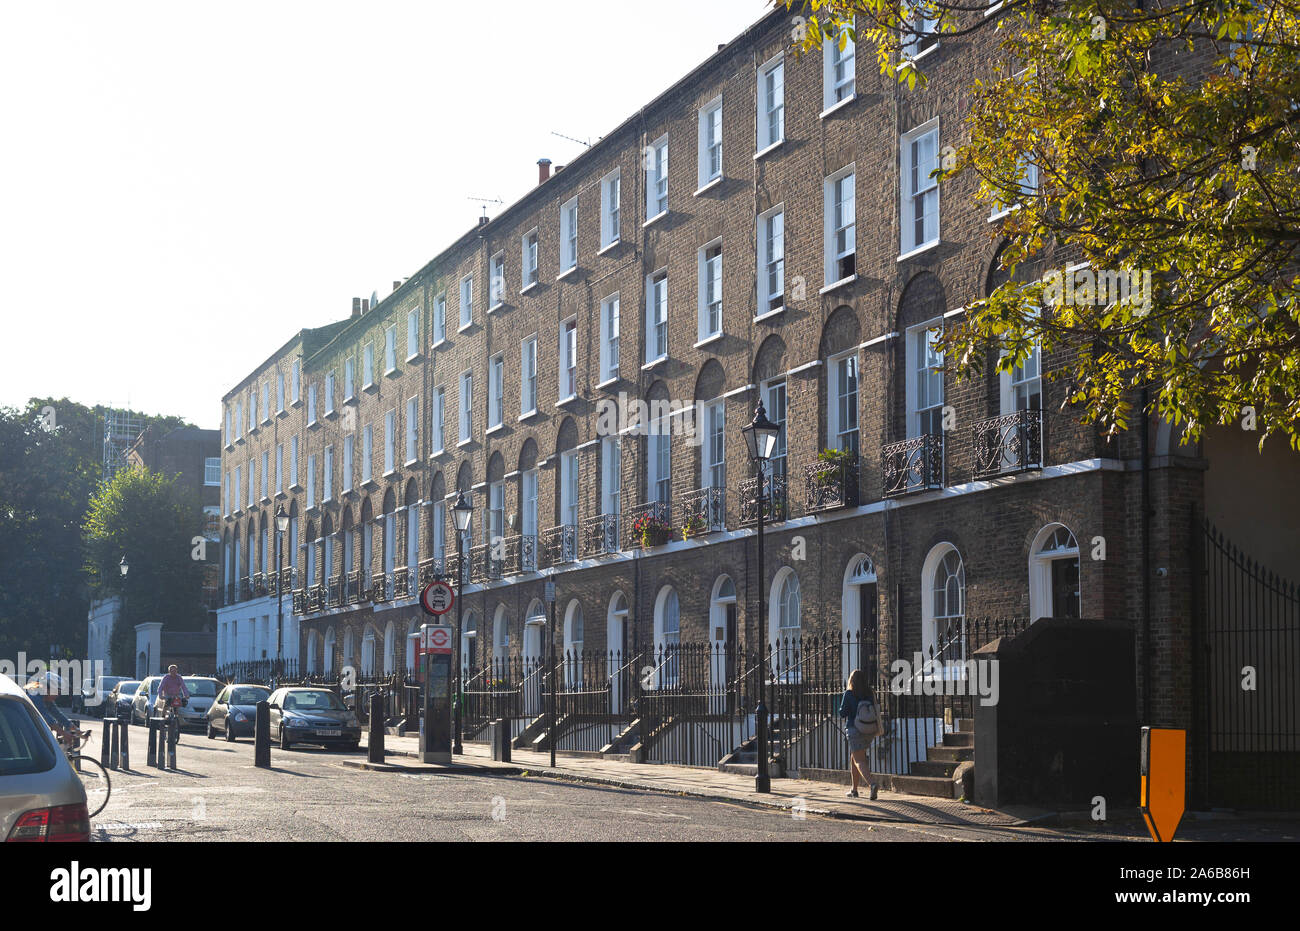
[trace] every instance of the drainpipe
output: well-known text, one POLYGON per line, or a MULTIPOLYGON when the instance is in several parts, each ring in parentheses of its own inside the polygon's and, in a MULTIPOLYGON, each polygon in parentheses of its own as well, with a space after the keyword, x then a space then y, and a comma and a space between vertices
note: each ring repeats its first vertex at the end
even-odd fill
POLYGON ((1141 393, 1142 412, 1140 445, 1141 461, 1142 563, 1142 621, 1143 643, 1142 667, 1143 673, 1143 722, 1150 726, 1151 716, 1151 558, 1150 461, 1148 408, 1150 397, 1149 386, 1143 386, 1141 393))

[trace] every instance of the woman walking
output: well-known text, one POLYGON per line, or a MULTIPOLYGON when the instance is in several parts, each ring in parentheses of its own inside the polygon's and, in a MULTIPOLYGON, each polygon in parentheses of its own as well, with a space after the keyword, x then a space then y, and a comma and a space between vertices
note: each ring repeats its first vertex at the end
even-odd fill
POLYGON ((849 797, 858 797, 861 782, 866 781, 869 786, 869 799, 877 800, 878 786, 873 776, 867 756, 867 749, 873 737, 863 733, 856 725, 858 706, 863 701, 874 703, 865 673, 860 669, 854 669, 849 676, 839 713, 845 721, 850 753, 850 769, 852 788, 845 794, 849 797))

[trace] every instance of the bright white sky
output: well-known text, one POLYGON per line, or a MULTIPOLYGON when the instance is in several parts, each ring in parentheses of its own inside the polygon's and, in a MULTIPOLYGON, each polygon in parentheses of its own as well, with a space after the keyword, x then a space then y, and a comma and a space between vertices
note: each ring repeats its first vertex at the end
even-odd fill
POLYGON ((93 2, 0 4, 0 281, 5 359, 0 369, 0 405, 19 406, 32 396, 55 396, 182 416, 202 427, 218 427, 221 395, 297 330, 348 316, 352 296, 384 295, 474 224, 481 210, 471 196, 514 201, 535 184, 539 156, 564 165, 584 148, 551 132, 595 141, 767 12, 769 0, 658 0, 651 4, 609 0, 503 1, 479 6, 408 2, 93 2))

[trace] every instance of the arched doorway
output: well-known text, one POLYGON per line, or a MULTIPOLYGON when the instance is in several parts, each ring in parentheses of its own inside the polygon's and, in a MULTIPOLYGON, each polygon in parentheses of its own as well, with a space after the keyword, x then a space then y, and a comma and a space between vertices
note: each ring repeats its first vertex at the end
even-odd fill
POLYGON ((954 660, 964 661, 966 648, 964 614, 965 583, 964 564, 960 554, 953 544, 944 542, 932 548, 923 565, 921 581, 922 609, 922 649, 927 661, 932 657, 941 661, 954 660))
POLYGON ((736 588, 732 578, 725 574, 718 577, 713 585, 710 604, 709 639, 710 655, 710 687, 713 697, 711 702, 713 713, 721 713, 727 684, 736 676, 737 616, 737 603, 736 588))
POLYGON ((842 589, 840 645, 842 672, 845 680, 854 668, 860 668, 867 672, 869 682, 875 683, 879 666, 879 603, 876 571, 872 560, 866 554, 860 553, 849 560, 844 573, 842 589))
POLYGON ((1034 621, 1044 617, 1079 617, 1081 608, 1080 555, 1077 541, 1073 533, 1062 524, 1054 523, 1043 527, 1036 536, 1030 549, 1029 576, 1030 618, 1034 621))
POLYGON ((623 670, 629 660, 625 657, 626 645, 626 627, 628 616, 628 602, 622 590, 615 592, 611 598, 607 610, 607 658, 608 674, 611 678, 611 712, 616 714, 622 712, 624 696, 627 694, 629 683, 625 681, 628 674, 623 670))

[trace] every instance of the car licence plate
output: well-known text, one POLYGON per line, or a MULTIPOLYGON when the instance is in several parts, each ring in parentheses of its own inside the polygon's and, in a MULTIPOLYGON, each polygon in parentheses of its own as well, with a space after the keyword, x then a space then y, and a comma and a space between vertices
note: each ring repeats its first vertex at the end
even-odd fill
POLYGON ((317 736, 335 737, 341 735, 341 730, 337 729, 316 729, 317 736))

